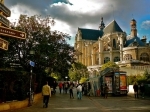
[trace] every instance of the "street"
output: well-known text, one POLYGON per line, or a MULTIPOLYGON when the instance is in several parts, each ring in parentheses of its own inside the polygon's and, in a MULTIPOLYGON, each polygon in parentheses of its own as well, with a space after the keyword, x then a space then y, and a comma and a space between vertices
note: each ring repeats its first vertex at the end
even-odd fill
POLYGON ((102 97, 91 97, 83 96, 81 100, 78 100, 76 96, 76 91, 74 88, 74 99, 70 99, 69 94, 59 94, 58 89, 56 93, 56 94, 51 96, 49 103, 49 107, 47 108, 43 108, 42 105, 42 99, 37 103, 32 105, 32 106, 21 109, 5 111, 3 112, 142 112, 150 112, 150 100, 146 99, 138 98, 140 99, 135 99, 135 98, 130 96, 114 97, 109 97, 106 99, 105 99, 102 97))

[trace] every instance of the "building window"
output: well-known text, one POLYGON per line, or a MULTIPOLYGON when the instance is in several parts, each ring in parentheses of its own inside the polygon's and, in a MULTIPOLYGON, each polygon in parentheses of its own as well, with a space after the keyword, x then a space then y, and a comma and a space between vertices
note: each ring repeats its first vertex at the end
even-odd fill
POLYGON ((117 40, 113 39, 113 48, 116 48, 116 41, 117 40))
POLYGON ((120 58, 119 57, 115 57, 114 60, 114 62, 116 62, 120 61, 120 58))
POLYGON ((96 65, 100 64, 99 63, 99 58, 97 58, 96 61, 96 65))
POLYGON ((140 56, 140 60, 143 61, 149 61, 149 55, 146 53, 142 53, 140 56))
POLYGON ((130 54, 125 54, 124 58, 125 62, 127 60, 132 60, 132 55, 130 54))
POLYGON ((110 58, 109 57, 105 57, 104 59, 104 63, 106 63, 110 61, 110 58))

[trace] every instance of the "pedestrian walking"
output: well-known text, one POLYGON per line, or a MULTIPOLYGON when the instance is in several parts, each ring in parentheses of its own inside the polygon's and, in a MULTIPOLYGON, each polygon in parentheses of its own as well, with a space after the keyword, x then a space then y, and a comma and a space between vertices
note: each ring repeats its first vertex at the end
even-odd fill
POLYGON ((68 89, 69 85, 68 81, 67 83, 66 81, 64 87, 65 85, 65 93, 67 94, 68 89))
POLYGON ((144 84, 142 83, 141 82, 140 89, 140 93, 142 98, 144 98, 145 90, 144 84))
POLYGON ((48 81, 46 81, 46 83, 42 88, 43 102, 43 108, 47 108, 48 107, 49 97, 51 97, 51 89, 49 85, 48 86, 48 81))
POLYGON ((70 99, 73 98, 74 98, 73 93, 73 88, 74 84, 72 83, 70 83, 69 90, 70 95, 70 99))
POLYGON ((138 85, 136 81, 133 86, 134 92, 135 99, 136 98, 138 98, 138 85))
POLYGON ((62 89, 63 87, 63 93, 65 93, 65 82, 63 82, 62 87, 63 85, 62 89))
POLYGON ((82 85, 82 95, 84 95, 84 89, 85 91, 84 82, 82 85))
POLYGON ((61 81, 59 84, 59 89, 61 95, 61 89, 62 91, 63 85, 61 81))
POLYGON ((82 87, 80 83, 77 87, 77 98, 81 100, 82 96, 82 87))
POLYGON ((108 84, 105 84, 103 89, 104 91, 104 98, 107 98, 108 96, 109 89, 107 85, 108 84))
POLYGON ((54 95, 56 93, 56 89, 57 85, 58 85, 56 81, 54 81, 53 84, 53 89, 54 95))

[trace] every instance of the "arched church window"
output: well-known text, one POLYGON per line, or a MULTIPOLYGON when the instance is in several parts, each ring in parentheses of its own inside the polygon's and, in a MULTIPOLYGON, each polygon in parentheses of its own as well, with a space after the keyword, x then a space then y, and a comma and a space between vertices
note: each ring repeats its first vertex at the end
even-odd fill
POLYGON ((113 48, 116 48, 116 41, 117 40, 113 39, 113 48))
POLYGON ((114 60, 114 62, 116 62, 120 61, 120 58, 119 57, 115 57, 114 60))
POLYGON ((132 59, 132 55, 130 54, 125 54, 124 59, 125 60, 131 60, 132 59))
POLYGON ((105 57, 104 59, 104 63, 106 63, 110 61, 110 58, 109 57, 105 57))
POLYGON ((140 60, 145 61, 149 61, 149 55, 146 53, 142 53, 140 56, 140 60))

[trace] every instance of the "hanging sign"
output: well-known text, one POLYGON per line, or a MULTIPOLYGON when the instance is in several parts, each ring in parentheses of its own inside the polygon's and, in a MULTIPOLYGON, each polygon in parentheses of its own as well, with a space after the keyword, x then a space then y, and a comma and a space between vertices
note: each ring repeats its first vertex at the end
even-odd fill
POLYGON ((11 11, 5 6, 0 2, 0 11, 2 11, 6 17, 10 17, 11 13, 11 11))
POLYGON ((27 33, 23 32, 16 30, 8 28, 1 26, 0 27, 0 35, 4 36, 13 37, 21 39, 26 39, 26 34, 27 33))
POLYGON ((8 50, 8 41, 4 40, 5 39, 0 38, 0 48, 4 50, 8 50))
POLYGON ((0 16, 0 23, 1 23, 5 26, 9 27, 9 20, 3 16, 1 14, 0 16))

